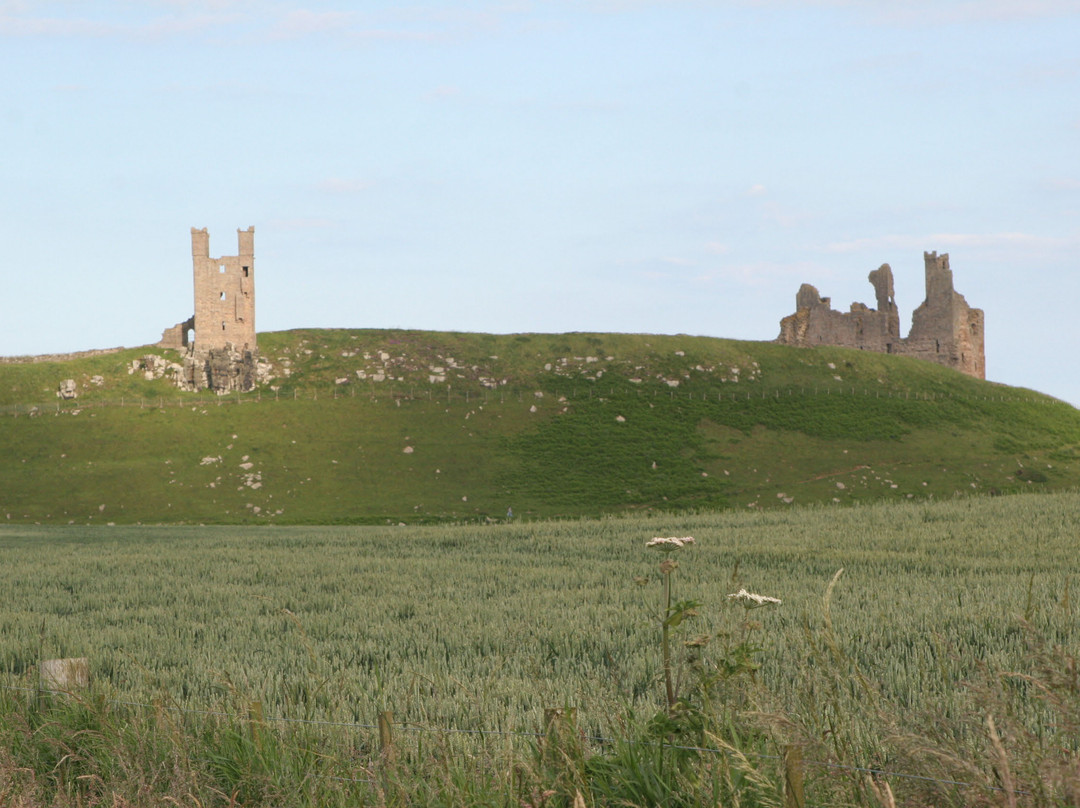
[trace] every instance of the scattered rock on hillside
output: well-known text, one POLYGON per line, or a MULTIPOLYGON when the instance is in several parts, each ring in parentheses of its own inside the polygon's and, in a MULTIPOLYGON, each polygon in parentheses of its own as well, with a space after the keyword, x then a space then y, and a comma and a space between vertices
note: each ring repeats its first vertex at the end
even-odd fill
POLYGON ((174 381, 183 378, 183 365, 170 361, 161 356, 153 354, 148 354, 138 359, 132 360, 128 369, 128 374, 132 375, 137 372, 142 371, 144 378, 149 381, 162 378, 168 374, 174 381))
POLYGON ((77 398, 77 387, 76 382, 72 379, 67 379, 62 381, 58 387, 56 395, 61 399, 68 400, 77 398))

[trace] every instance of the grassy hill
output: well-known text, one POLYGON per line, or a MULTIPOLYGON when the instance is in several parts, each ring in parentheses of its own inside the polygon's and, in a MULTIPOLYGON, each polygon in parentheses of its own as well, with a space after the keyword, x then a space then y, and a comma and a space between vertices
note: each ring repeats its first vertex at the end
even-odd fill
POLYGON ((1080 480, 1080 410, 1041 394, 980 381, 919 360, 834 348, 807 349, 702 337, 610 334, 499 335, 379 330, 301 330, 260 335, 260 349, 271 378, 254 393, 240 396, 180 393, 160 371, 179 354, 150 346, 66 361, 0 364, 0 522, 105 523, 268 523, 405 522, 502 518, 511 506, 516 517, 586 516, 649 509, 785 508, 795 504, 906 500, 1075 488, 1080 480), (79 398, 61 402, 54 393, 64 379, 75 379, 79 398))

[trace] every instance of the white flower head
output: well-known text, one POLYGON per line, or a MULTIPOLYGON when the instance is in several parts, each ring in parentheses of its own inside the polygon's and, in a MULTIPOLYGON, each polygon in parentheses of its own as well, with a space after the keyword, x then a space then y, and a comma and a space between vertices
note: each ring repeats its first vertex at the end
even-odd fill
POLYGON ((688 537, 659 537, 651 539, 646 546, 650 548, 655 548, 665 552, 670 552, 683 549, 686 546, 694 543, 694 537, 686 536, 688 537))
POLYGON ((743 605, 748 609, 752 608, 756 608, 768 605, 779 605, 783 602, 781 599, 749 592, 745 588, 739 590, 739 592, 726 595, 728 598, 743 605))

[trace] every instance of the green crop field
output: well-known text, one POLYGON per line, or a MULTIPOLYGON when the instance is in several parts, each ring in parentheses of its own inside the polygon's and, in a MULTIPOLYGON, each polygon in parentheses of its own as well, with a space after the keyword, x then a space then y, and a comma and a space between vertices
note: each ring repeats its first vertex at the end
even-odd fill
MULTIPOLYGON (((1074 605, 1080 495, 1061 494, 926 502, 496 525, 381 527, 8 526, 0 530, 0 667, 6 687, 32 687, 39 657, 89 657, 96 688, 113 699, 197 710, 236 711, 257 700, 268 717, 371 725, 384 709, 412 728, 530 733, 541 727, 545 708, 573 707, 583 734, 616 738, 632 720, 663 708, 658 624, 652 616, 660 595, 659 556, 644 547, 653 535, 693 535, 697 542, 678 556, 677 594, 699 600, 698 616, 683 625, 685 636, 714 635, 703 659, 723 659, 725 643, 747 630, 745 612, 725 597, 740 587, 783 599, 782 605, 750 613, 760 667, 752 685, 726 693, 730 703, 783 717, 776 736, 827 739, 815 753, 851 766, 916 765, 896 752, 895 733, 932 733, 970 751, 979 745, 980 707, 973 684, 992 670, 1032 674, 1034 640, 1076 651, 1080 630, 1074 605), (830 601, 828 629, 823 593, 841 567, 830 601)), ((1012 732, 1027 727, 1049 746, 1064 727, 1031 686, 1008 691, 1012 732)), ((371 729, 355 728, 326 748, 329 756, 373 742, 371 729)), ((925 763, 915 774, 943 774, 943 768, 925 763)))

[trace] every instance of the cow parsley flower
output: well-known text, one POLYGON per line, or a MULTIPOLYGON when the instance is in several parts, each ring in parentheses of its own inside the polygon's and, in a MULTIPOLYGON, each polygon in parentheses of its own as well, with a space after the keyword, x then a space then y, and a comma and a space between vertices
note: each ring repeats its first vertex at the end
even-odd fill
POLYGON ((694 543, 694 537, 686 536, 688 537, 659 537, 651 539, 646 545, 648 547, 658 549, 664 552, 670 552, 682 549, 686 546, 694 543))
POLYGON ((782 603, 781 599, 749 592, 745 588, 736 593, 728 594, 727 597, 733 601, 738 602, 745 606, 747 609, 760 607, 768 605, 779 605, 782 603))

